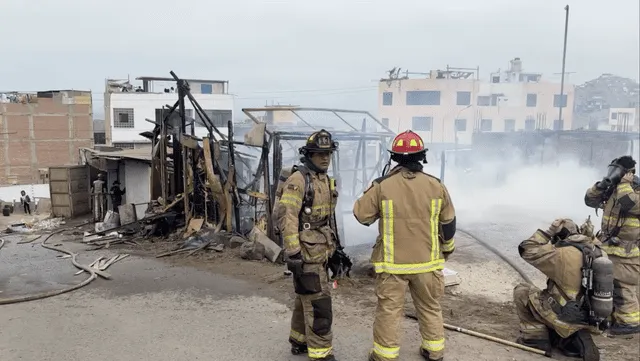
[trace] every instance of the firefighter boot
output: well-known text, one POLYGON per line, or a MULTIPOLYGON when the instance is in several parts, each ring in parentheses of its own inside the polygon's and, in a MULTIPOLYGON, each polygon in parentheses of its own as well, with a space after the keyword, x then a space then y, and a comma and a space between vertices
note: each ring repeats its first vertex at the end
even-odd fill
POLYGON ((308 354, 308 349, 306 344, 302 344, 292 340, 288 340, 291 344, 291 353, 294 355, 308 354))
POLYGON ((443 361, 444 359, 445 358, 434 359, 430 358, 430 355, 428 351, 422 348, 421 347, 420 352, 421 356, 427 361, 443 361))
POLYGON ((570 357, 581 358, 585 361, 600 361, 600 356, 599 351, 592 338, 590 333, 586 330, 582 329, 571 336, 571 337, 559 340, 557 347, 565 356, 570 357))
POLYGON ((314 359, 314 361, 339 361, 333 356, 335 355, 330 355, 320 359, 314 359))
POLYGON ((533 339, 524 339, 520 337, 520 338, 517 339, 516 343, 529 347, 541 350, 547 352, 549 352, 552 348, 550 341, 542 339, 541 340, 533 339))

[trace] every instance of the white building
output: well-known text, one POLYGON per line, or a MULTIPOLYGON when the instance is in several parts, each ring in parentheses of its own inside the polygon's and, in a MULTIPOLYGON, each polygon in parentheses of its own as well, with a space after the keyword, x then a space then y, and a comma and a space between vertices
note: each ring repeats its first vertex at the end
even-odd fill
MULTIPOLYGON (((139 85, 134 85, 128 80, 107 79, 105 83, 105 141, 107 145, 123 148, 136 148, 149 145, 150 141, 139 133, 153 130, 154 126, 149 120, 158 122, 162 119, 168 108, 174 105, 178 99, 178 94, 175 80, 171 78, 147 77, 138 77, 139 85)), ((184 79, 189 83, 191 93, 197 102, 218 129, 226 134, 228 121, 233 119, 234 98, 228 92, 228 81, 196 79, 184 79)), ((187 116, 196 119, 195 126, 196 137, 206 136, 208 132, 187 96, 185 98, 185 107, 187 111, 187 116)))

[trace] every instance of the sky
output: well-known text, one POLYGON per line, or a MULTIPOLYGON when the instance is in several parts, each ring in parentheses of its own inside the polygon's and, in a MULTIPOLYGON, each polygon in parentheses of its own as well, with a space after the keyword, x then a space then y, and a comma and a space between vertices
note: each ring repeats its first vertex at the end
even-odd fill
POLYGON ((392 1, 298 0, 280 1, 250 0, 56 0, 0 1, 0 29, 4 35, 0 44, 0 91, 32 91, 54 89, 90 89, 93 93, 95 118, 103 116, 104 78, 122 78, 142 76, 168 76, 171 69, 181 77, 230 80, 230 93, 236 94, 236 109, 267 104, 286 104, 377 111, 376 87, 379 79, 395 66, 418 73, 450 66, 480 68, 482 78, 499 68, 505 69, 510 59, 520 56, 525 71, 544 73, 546 77, 559 80, 561 66, 565 14, 564 4, 570 5, 566 69, 569 82, 579 84, 607 73, 638 79, 639 55, 639 0, 578 0, 562 2, 555 0, 396 0, 392 1))

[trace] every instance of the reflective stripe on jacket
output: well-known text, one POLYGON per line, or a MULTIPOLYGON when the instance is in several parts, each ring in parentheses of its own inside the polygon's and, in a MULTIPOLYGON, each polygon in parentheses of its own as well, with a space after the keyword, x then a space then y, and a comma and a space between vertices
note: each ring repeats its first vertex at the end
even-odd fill
POLYGON ((387 175, 374 181, 370 188, 356 201, 353 211, 355 218, 361 223, 368 226, 378 220, 379 235, 372 253, 371 260, 377 273, 414 274, 430 272, 444 268, 443 251, 450 253, 454 250, 454 239, 444 240, 440 233, 440 225, 451 223, 455 217, 455 210, 446 187, 436 178, 421 172, 414 172, 402 167, 396 167, 387 175))

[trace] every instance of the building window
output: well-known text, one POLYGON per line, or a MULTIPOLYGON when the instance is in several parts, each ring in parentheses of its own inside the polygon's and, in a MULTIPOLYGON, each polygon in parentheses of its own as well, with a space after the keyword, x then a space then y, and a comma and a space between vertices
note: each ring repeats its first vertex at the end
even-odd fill
MULTIPOLYGON (((169 109, 165 108, 156 108, 155 111, 155 122, 159 124, 164 120, 164 118, 169 111, 169 109)), ((185 109, 185 113, 186 117, 191 118, 193 118, 194 109, 185 109)), ((177 109, 173 112, 172 116, 179 116, 179 112, 177 109)), ((197 122, 195 126, 198 126, 197 122)), ((187 120, 188 124, 189 120, 187 120)))
POLYGON ((122 149, 134 149, 135 145, 135 143, 113 143, 113 147, 114 147, 122 149))
POLYGON ((389 126, 389 119, 387 118, 382 118, 381 120, 383 125, 387 127, 389 126))
POLYGON ((386 106, 391 106, 393 102, 393 93, 391 92, 384 92, 383 95, 383 105, 386 106))
POLYGON ((481 131, 492 131, 492 120, 490 119, 481 119, 480 130, 481 131))
POLYGON ((526 131, 530 131, 535 130, 535 119, 532 117, 527 117, 525 121, 525 125, 524 130, 526 131))
POLYGON ((537 94, 527 94, 526 102, 526 106, 529 107, 536 107, 537 105, 537 94))
POLYGON ((557 95, 554 95, 554 104, 553 106, 557 108, 560 107, 566 107, 567 105, 567 95, 565 94, 563 94, 562 98, 562 102, 559 94, 555 94, 557 95))
POLYGON ((421 116, 417 117, 412 117, 412 130, 421 131, 431 131, 433 118, 431 117, 424 117, 421 116))
POLYGON ((563 130, 563 125, 564 121, 563 120, 555 119, 553 125, 553 130, 563 130))
POLYGON ((134 108, 113 108, 113 124, 115 128, 134 128, 134 108))
POLYGON ((213 94, 213 85, 211 84, 201 84, 201 94, 213 94))
POLYGON ((618 113, 611 113, 611 118, 612 120, 616 120, 617 118, 618 113))
MULTIPOLYGON (((228 125, 228 121, 232 120, 232 112, 229 110, 212 110, 204 109, 205 113, 213 123, 214 127, 225 127, 228 125)), ((198 126, 198 123, 206 124, 206 120, 202 119, 199 113, 196 113, 196 126, 198 126)))
POLYGON ((94 133, 94 144, 106 144, 105 132, 100 132, 98 133, 94 133))
POLYGON ((455 119, 455 130, 459 132, 465 132, 467 129, 467 120, 465 119, 455 119))
POLYGON ((499 97, 498 94, 492 94, 491 97, 491 106, 498 106, 499 97))
POLYGON ((515 119, 506 119, 505 118, 504 123, 505 132, 514 132, 515 130, 515 119))
POLYGON ((459 105, 470 105, 471 103, 471 92, 457 92, 457 100, 456 104, 459 105))
POLYGON ((477 99, 477 105, 480 106, 490 106, 491 104, 491 96, 478 96, 477 99))
POLYGON ((406 105, 440 105, 440 95, 441 95, 440 91, 407 91, 406 96, 406 105))

